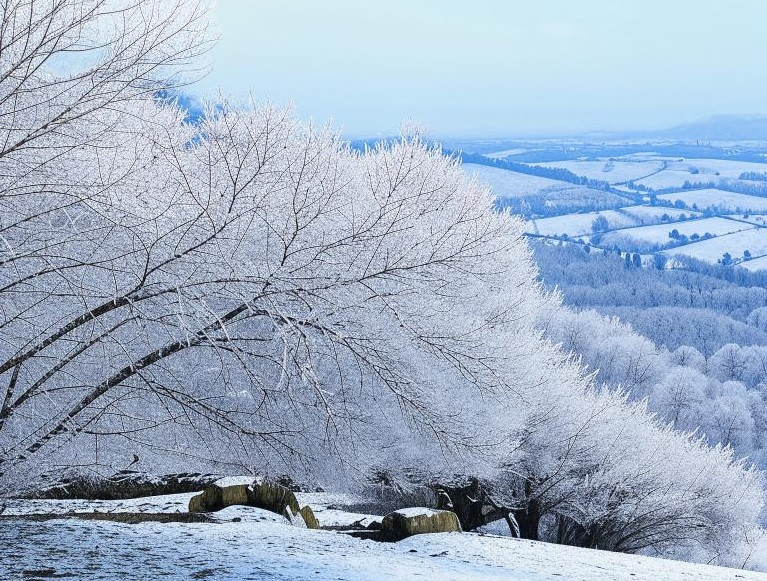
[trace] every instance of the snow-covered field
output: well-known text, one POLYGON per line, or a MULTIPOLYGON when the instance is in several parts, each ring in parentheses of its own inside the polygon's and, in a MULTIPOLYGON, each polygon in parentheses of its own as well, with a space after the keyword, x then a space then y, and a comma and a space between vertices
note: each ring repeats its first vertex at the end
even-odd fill
POLYGON ((479 180, 490 185, 496 197, 516 197, 534 194, 548 188, 573 187, 572 184, 550 179, 482 165, 466 163, 461 166, 468 175, 476 175, 479 180))
POLYGON ((462 166, 467 174, 490 186, 495 196, 501 199, 523 198, 530 196, 545 198, 545 204, 552 212, 556 213, 557 208, 563 207, 570 211, 581 207, 586 208, 612 208, 621 206, 627 203, 625 199, 612 193, 588 188, 584 186, 546 178, 488 166, 467 163, 462 166))
POLYGON ((597 212, 567 214, 565 215, 538 219, 530 221, 534 233, 545 235, 557 235, 580 236, 592 234, 592 225, 597 216, 604 216, 607 220, 610 229, 630 228, 660 222, 662 218, 669 220, 678 220, 682 215, 686 217, 700 215, 696 212, 671 208, 644 206, 631 206, 615 210, 605 210, 597 212))
MULTIPOLYGON (((609 231, 602 236, 603 244, 620 246, 627 243, 662 245, 672 241, 668 234, 675 230, 688 237, 710 234, 717 238, 689 244, 664 251, 670 255, 683 254, 715 263, 726 253, 739 260, 747 249, 756 259, 767 252, 767 231, 754 227, 767 225, 767 199, 713 188, 657 195, 658 199, 673 203, 681 200, 688 209, 643 204, 581 213, 574 213, 572 206, 565 210, 573 213, 528 220, 528 231, 532 234, 551 236, 587 237, 593 234, 592 225, 598 216, 606 217, 609 231), (708 208, 722 209, 731 215, 703 218, 702 210, 708 208)), ((690 176, 725 178, 736 178, 744 171, 765 171, 767 164, 724 160, 674 159, 647 154, 595 161, 575 160, 535 165, 566 168, 579 175, 602 179, 608 174, 613 183, 656 171, 665 163, 669 166, 650 179, 655 180, 653 187, 680 185, 690 176), (681 174, 686 175, 683 180, 678 179, 681 174)), ((575 193, 567 188, 579 188, 593 197, 587 207, 600 207, 600 196, 615 196, 607 192, 600 192, 554 180, 476 164, 465 164, 464 170, 491 185, 496 196, 510 198, 541 194, 554 210, 557 200, 573 200, 575 193)), ((742 265, 755 271, 767 267, 767 260, 755 259, 742 265)))
POLYGON ((665 244, 671 241, 669 233, 676 229, 680 235, 691 236, 695 234, 702 236, 707 233, 716 236, 751 229, 756 227, 746 223, 719 217, 714 217, 696 220, 692 220, 637 227, 611 232, 603 236, 602 240, 604 244, 612 244, 616 242, 618 237, 631 239, 637 242, 645 242, 651 244, 665 244))
POLYGON ((686 159, 682 160, 667 160, 668 168, 673 170, 688 171, 692 168, 697 169, 700 173, 696 175, 702 175, 726 178, 739 178, 740 174, 746 172, 767 173, 767 164, 734 160, 716 159, 686 159))
POLYGON ((527 150, 523 149, 517 148, 515 149, 511 149, 503 150, 491 153, 485 154, 486 157, 493 159, 502 159, 512 155, 515 155, 523 153, 527 150))
POLYGON ((762 257, 756 258, 751 260, 745 261, 738 265, 748 270, 753 271, 763 270, 767 269, 767 255, 762 257))
POLYGON ((655 190, 672 187, 680 187, 687 181, 694 183, 716 182, 724 178, 736 179, 744 172, 755 172, 762 173, 767 172, 767 164, 738 161, 714 159, 692 159, 674 160, 666 159, 667 169, 635 182, 655 190))
MULTIPOLYGON (((431 581, 552 581, 556 580, 601 581, 764 581, 765 575, 746 571, 577 548, 475 533, 452 533, 415 536, 393 544, 361 540, 333 531, 313 531, 293 526, 274 514, 248 507, 231 507, 215 514, 220 522, 200 524, 120 524, 112 522, 56 519, 45 521, 5 520, 0 528, 0 579, 62 578, 103 580, 208 579, 219 581, 272 580, 292 581, 315 580, 338 580, 361 581, 427 579, 431 581)), ((191 494, 99 504, 100 510, 182 510, 191 494)), ((31 507, 48 511, 93 510, 93 505, 68 501, 53 501, 31 507)), ((6 512, 12 514, 20 508, 12 506, 6 512)))
MULTIPOLYGON (((726 251, 734 258, 741 258, 744 251, 748 250, 752 256, 757 257, 767 254, 767 229, 759 228, 729 234, 664 251, 667 255, 674 255, 681 254, 709 262, 716 263, 726 251)), ((750 266, 755 269, 754 265, 750 266)))
POLYGON ((677 220, 695 216, 700 216, 701 213, 689 210, 657 206, 639 205, 621 208, 620 212, 628 215, 636 220, 637 225, 648 224, 659 222, 665 219, 677 220))
POLYGON ((742 221, 757 225, 767 226, 767 215, 759 214, 744 214, 732 214, 728 216, 733 219, 742 221))
POLYGON ((721 176, 710 175, 698 173, 694 173, 688 168, 683 169, 667 169, 653 175, 640 180, 636 180, 636 184, 642 185, 653 190, 658 190, 668 188, 681 188, 686 182, 697 183, 717 182, 721 176))
POLYGON ((545 162, 533 164, 534 165, 567 169, 577 175, 597 180, 607 181, 612 184, 638 179, 656 172, 663 167, 663 162, 659 160, 637 160, 626 158, 611 160, 607 158, 602 158, 596 161, 575 160, 552 162, 545 162))
POLYGON ((767 211, 767 198, 753 196, 710 188, 658 195, 659 199, 674 202, 680 200, 690 207, 694 204, 700 209, 715 206, 731 212, 742 211, 755 211, 760 212, 767 211))
POLYGON ((550 236, 566 234, 572 237, 592 234, 592 225, 595 219, 600 215, 606 218, 611 229, 629 227, 635 225, 635 219, 613 210, 576 214, 570 214, 533 220, 530 222, 534 227, 534 233, 550 236))

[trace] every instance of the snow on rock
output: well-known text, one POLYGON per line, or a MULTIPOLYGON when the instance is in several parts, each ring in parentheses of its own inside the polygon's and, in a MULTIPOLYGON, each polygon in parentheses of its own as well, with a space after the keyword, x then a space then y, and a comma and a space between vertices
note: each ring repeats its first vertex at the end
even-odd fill
POLYGON ((334 509, 324 509, 314 508, 315 515, 320 522, 323 528, 366 528, 374 522, 380 522, 383 517, 379 515, 349 512, 344 510, 334 509))
POLYGON ((231 476, 223 477, 219 479, 214 482, 215 485, 223 488, 224 487, 242 485, 249 485, 253 484, 257 479, 253 476, 249 476, 231 476))
POLYGON ((225 508, 215 513, 214 518, 223 522, 233 522, 239 519, 238 522, 247 523, 263 523, 282 524, 286 525, 290 524, 286 517, 265 509, 250 506, 238 505, 234 505, 225 508))
POLYGON ((273 483, 255 483, 251 485, 245 484, 238 484, 221 487, 217 485, 210 486, 190 499, 188 509, 190 513, 204 513, 217 512, 225 508, 233 506, 255 506, 287 517, 293 525, 314 529, 321 527, 311 507, 307 505, 301 506, 294 494, 289 488, 273 483))
POLYGON ((410 508, 397 509, 394 513, 402 516, 408 518, 422 516, 428 517, 437 515, 446 511, 442 511, 423 507, 408 507, 410 508))

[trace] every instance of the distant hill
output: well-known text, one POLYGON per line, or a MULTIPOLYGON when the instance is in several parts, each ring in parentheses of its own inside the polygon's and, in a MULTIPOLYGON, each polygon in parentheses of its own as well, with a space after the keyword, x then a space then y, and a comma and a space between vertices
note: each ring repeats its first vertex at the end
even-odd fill
POLYGON ((759 115, 716 115, 700 121, 678 125, 665 129, 649 131, 632 132, 626 137, 639 138, 670 139, 684 141, 767 141, 767 116, 759 115))

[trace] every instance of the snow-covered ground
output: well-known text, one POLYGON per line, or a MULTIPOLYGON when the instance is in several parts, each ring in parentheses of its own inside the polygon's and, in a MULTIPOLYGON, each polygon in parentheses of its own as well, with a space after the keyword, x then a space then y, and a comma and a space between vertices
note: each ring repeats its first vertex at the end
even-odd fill
POLYGON ((637 160, 629 158, 611 160, 606 157, 595 161, 579 160, 573 160, 553 162, 544 162, 532 164, 537 166, 560 168, 566 169, 577 175, 597 180, 607 181, 612 184, 636 180, 659 171, 663 166, 663 162, 659 160, 637 160))
POLYGON ((767 226, 767 215, 761 214, 745 214, 732 214, 727 217, 737 220, 739 220, 754 224, 763 226, 767 226))
POLYGON ((675 220, 684 219, 701 215, 701 213, 689 210, 658 206, 638 205, 621 208, 620 212, 627 214, 636 219, 637 224, 649 224, 659 222, 665 217, 675 220))
MULTIPOLYGON (((601 581, 764 581, 767 576, 746 571, 583 549, 474 533, 452 533, 417 536, 392 544, 357 539, 335 531, 314 531, 295 527, 274 514, 248 507, 230 507, 216 514, 219 523, 181 524, 144 523, 135 525, 73 519, 57 519, 45 521, 5 520, 0 528, 0 579, 54 578, 127 580, 168 579, 210 579, 218 581, 271 580, 392 580, 427 579, 431 581, 469 580, 548 581, 558 580, 601 581)), ((61 501, 10 503, 5 515, 31 511, 62 512, 91 510, 118 511, 184 511, 190 494, 124 501, 93 503, 61 501)), ((326 495, 306 495, 303 500, 312 499, 325 506, 333 498, 326 495)), ((323 506, 314 505, 322 522, 323 506)))
POLYGON ((690 159, 674 160, 666 159, 667 169, 635 182, 652 189, 660 189, 672 187, 680 187, 687 181, 694 183, 718 182, 722 178, 737 179, 743 172, 750 172, 763 173, 767 172, 767 164, 717 159, 690 159))
POLYGON ((687 169, 667 169, 658 173, 636 181, 635 183, 654 190, 669 188, 678 188, 683 186, 685 182, 696 183, 700 182, 703 183, 712 181, 717 182, 720 178, 719 176, 703 174, 696 174, 687 169))
MULTIPOLYGON (((606 210, 584 213, 574 213, 551 217, 532 220, 529 222, 532 232, 543 235, 557 235, 566 234, 570 236, 582 236, 591 234, 593 221, 599 216, 603 216, 607 219, 610 230, 638 227, 639 226, 656 224, 662 221, 672 224, 671 220, 678 220, 702 215, 695 211, 655 206, 634 205, 614 210, 606 210)), ((675 227, 671 226, 668 231, 675 227)))
POLYGON ((740 263, 739 266, 751 271, 763 270, 767 269, 767 256, 764 256, 757 258, 740 263))
POLYGON ((745 222, 718 217, 659 224, 626 229, 610 232, 603 236, 602 241, 606 246, 617 242, 619 238, 629 238, 636 242, 643 242, 651 244, 666 244, 673 240, 668 235, 675 229, 680 235, 689 236, 696 234, 703 237, 706 233, 716 236, 757 228, 745 222))
POLYGON ((466 163, 462 165, 463 170, 470 176, 476 175, 481 182, 490 185, 495 195, 502 198, 511 198, 535 194, 543 190, 575 186, 560 181, 477 164, 466 163))
POLYGON ((734 160, 720 159, 684 159, 682 160, 669 160, 667 163, 669 169, 683 171, 693 169, 697 169, 699 173, 693 175, 700 175, 727 178, 738 178, 744 172, 767 173, 767 164, 734 160))
POLYGON ((672 202, 680 200, 690 207, 695 203, 700 210, 710 206, 714 206, 731 211, 755 211, 762 212, 767 211, 767 198, 764 198, 726 191, 710 188, 705 189, 691 190, 668 194, 659 195, 658 198, 672 202))
POLYGON ((570 236, 579 236, 591 234, 593 221, 600 215, 607 219, 610 229, 633 227, 637 223, 635 219, 623 213, 613 210, 604 210, 606 211, 571 214, 533 220, 535 233, 543 235, 557 235, 566 234, 570 236))
MULTIPOLYGON (((663 251, 665 254, 672 255, 681 254, 709 262, 716 263, 726 251, 734 258, 742 257, 744 251, 748 250, 754 258, 767 254, 767 229, 760 228, 737 232, 663 251)), ((755 270, 757 265, 756 263, 750 267, 755 270)))
POLYGON ((607 208, 623 206, 627 201, 623 198, 610 192, 591 189, 581 185, 571 183, 483 165, 467 163, 462 166, 465 172, 470 176, 475 177, 482 183, 490 186, 494 195, 501 200, 508 200, 529 197, 538 197, 546 199, 545 204, 550 212, 556 212, 558 208, 568 208, 564 211, 571 211, 575 208, 607 208))

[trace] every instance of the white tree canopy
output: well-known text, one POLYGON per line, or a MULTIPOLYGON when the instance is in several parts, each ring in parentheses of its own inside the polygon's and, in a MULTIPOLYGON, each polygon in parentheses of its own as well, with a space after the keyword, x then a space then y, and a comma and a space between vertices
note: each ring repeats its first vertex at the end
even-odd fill
MULTIPOLYGON (((626 551, 699 547, 716 556, 753 524, 764 502, 758 474, 723 449, 663 426, 623 392, 595 387, 592 376, 535 328, 541 317, 562 325, 563 343, 602 340, 610 378, 647 392, 663 368, 651 343, 635 336, 626 352, 596 321, 587 335, 558 311, 558 296, 543 292, 519 219, 493 211, 492 193, 462 172, 457 162, 412 134, 361 152, 353 150, 329 129, 303 125, 278 106, 211 104, 198 124, 185 123, 183 110, 152 98, 151 91, 177 82, 176 71, 198 50, 202 13, 194 3, 73 0, 17 1, 2 5, 7 73, 0 77, 0 204, 0 490, 7 492, 68 466, 105 473, 124 467, 138 450, 142 467, 166 471, 173 465, 298 472, 334 483, 366 476, 374 467, 400 473, 412 468, 432 479, 451 474, 479 476, 495 483, 522 509, 536 507, 535 529, 558 541, 626 551), (56 70, 56 57, 83 48, 88 56, 79 67, 56 70)), ((743 417, 722 400, 720 424, 743 417)))

